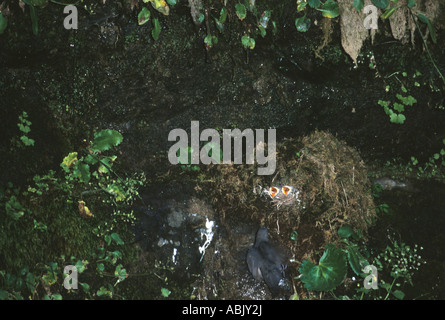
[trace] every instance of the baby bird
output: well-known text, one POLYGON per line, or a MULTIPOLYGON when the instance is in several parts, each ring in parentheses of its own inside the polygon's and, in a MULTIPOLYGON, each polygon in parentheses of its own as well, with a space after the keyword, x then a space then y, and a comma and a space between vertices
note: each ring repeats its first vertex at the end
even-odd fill
POLYGON ((247 255, 247 262, 249 270, 255 279, 259 281, 264 280, 274 297, 278 294, 284 283, 284 279, 285 259, 269 241, 267 228, 263 227, 258 230, 253 248, 249 249, 247 255))

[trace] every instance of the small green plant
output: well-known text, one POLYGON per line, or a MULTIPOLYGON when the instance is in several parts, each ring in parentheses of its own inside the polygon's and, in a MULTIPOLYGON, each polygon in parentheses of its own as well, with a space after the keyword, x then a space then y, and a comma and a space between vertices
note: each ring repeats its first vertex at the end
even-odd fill
MULTIPOLYGON (((412 107, 417 101, 412 95, 408 94, 408 90, 404 82, 403 82, 397 77, 396 73, 394 73, 387 78, 394 76, 401 85, 400 92, 397 92, 395 96, 396 98, 391 106, 391 101, 385 100, 379 100, 378 104, 383 107, 384 111, 389 117, 391 123, 399 124, 403 124, 407 118, 404 114, 406 107, 412 107)), ((390 85, 385 86, 385 92, 389 92, 391 89, 390 85)), ((402 75, 405 79, 407 77, 407 73, 402 71, 402 75)), ((415 81, 413 86, 419 86, 419 82, 415 81)), ((416 71, 416 76, 420 75, 420 73, 416 71)))
POLYGON ((405 295, 401 289, 406 284, 414 285, 412 281, 413 274, 418 271, 420 266, 427 263, 417 252, 424 249, 415 244, 413 248, 403 242, 399 244, 397 241, 393 241, 391 245, 387 246, 385 250, 374 258, 373 262, 380 274, 386 270, 386 277, 389 272, 389 278, 388 280, 381 276, 379 276, 379 287, 386 291, 385 295, 377 298, 387 300, 391 294, 398 299, 403 299, 405 295))
POLYGON ((23 111, 21 115, 19 115, 19 121, 17 125, 19 129, 23 134, 20 138, 21 141, 23 146, 34 146, 35 141, 27 136, 30 133, 31 129, 30 127, 32 123, 28 120, 28 116, 27 112, 23 111))
POLYGON ((416 157, 412 156, 410 160, 411 160, 407 167, 408 171, 413 173, 414 168, 417 168, 416 176, 420 177, 433 178, 433 177, 444 178, 445 160, 445 139, 443 139, 442 142, 444 146, 440 151, 433 154, 423 166, 419 165, 419 162, 416 157))
POLYGON ((332 291, 343 282, 347 274, 348 268, 348 263, 355 274, 359 275, 363 273, 363 268, 370 264, 361 252, 359 246, 349 239, 358 240, 361 238, 360 233, 355 232, 350 225, 344 225, 338 229, 338 234, 342 241, 340 248, 331 243, 325 245, 325 250, 317 265, 308 260, 304 260, 299 270, 300 274, 300 278, 304 284, 305 288, 311 291, 332 291))
POLYGON ((34 184, 21 192, 10 183, 0 196, 0 207, 7 213, 0 216, 0 224, 5 231, 0 234, 1 257, 2 263, 0 274, 0 298, 9 299, 61 299, 67 295, 76 298, 81 297, 90 299, 96 296, 109 297, 120 297, 117 285, 127 278, 128 274, 123 265, 133 251, 126 243, 133 237, 131 227, 135 220, 134 212, 129 209, 133 201, 138 195, 137 188, 144 183, 144 176, 123 177, 113 168, 117 157, 111 154, 112 150, 122 142, 123 138, 119 132, 107 129, 97 132, 87 148, 78 152, 71 152, 63 160, 59 171, 50 170, 47 174, 33 176, 34 184), (67 290, 62 285, 66 276, 63 271, 66 265, 74 265, 85 280, 79 281, 82 290, 67 290), (91 213, 85 205, 86 201, 91 209, 91 213), (82 210, 89 211, 89 215, 82 210))
POLYGON ((323 2, 319 0, 297 0, 297 12, 304 12, 304 15, 296 18, 295 23, 296 28, 300 32, 305 32, 309 30, 311 23, 310 19, 306 17, 307 13, 307 7, 317 10, 321 12, 323 17, 330 18, 335 18, 339 16, 339 10, 338 3, 333 0, 328 0, 323 2))

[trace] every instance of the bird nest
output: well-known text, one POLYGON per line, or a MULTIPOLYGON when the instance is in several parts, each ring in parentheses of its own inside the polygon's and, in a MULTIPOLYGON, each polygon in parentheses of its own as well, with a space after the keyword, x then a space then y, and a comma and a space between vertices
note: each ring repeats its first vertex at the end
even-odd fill
POLYGON ((348 224, 365 234, 375 217, 375 210, 365 165, 357 151, 327 132, 316 131, 310 135, 297 140, 289 139, 277 144, 276 170, 272 176, 260 176, 256 174, 258 165, 218 165, 208 168, 208 174, 212 176, 211 197, 216 209, 221 214, 221 220, 229 225, 245 219, 264 226, 278 234, 284 234, 284 239, 289 239, 292 232, 297 231, 303 225, 323 234, 320 246, 336 238, 338 229, 341 225, 348 224))

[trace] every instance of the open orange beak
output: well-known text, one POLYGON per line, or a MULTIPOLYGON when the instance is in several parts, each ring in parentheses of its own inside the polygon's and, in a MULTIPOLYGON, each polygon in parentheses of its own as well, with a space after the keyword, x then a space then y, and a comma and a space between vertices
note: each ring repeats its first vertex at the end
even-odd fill
POLYGON ((274 187, 270 187, 269 192, 272 198, 273 198, 277 195, 279 191, 278 188, 274 187))

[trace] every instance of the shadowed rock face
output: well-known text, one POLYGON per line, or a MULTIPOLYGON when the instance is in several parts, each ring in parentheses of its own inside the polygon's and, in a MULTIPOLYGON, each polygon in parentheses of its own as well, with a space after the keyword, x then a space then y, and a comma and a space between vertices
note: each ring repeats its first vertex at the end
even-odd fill
POLYGON ((259 281, 264 280, 271 292, 273 296, 277 295, 284 289, 286 289, 286 284, 284 274, 285 265, 286 265, 284 257, 269 241, 267 228, 263 227, 258 230, 254 247, 249 250, 247 254, 247 263, 250 271, 255 279, 259 281))

